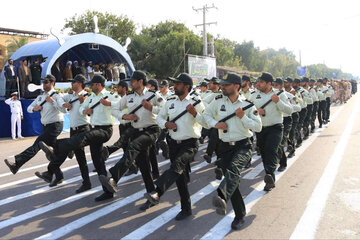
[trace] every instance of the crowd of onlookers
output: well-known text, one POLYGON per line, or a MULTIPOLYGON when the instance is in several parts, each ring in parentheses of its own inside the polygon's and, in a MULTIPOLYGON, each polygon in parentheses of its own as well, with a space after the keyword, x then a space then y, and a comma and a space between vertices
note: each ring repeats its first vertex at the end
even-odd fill
MULTIPOLYGON (((83 74, 90 81, 95 74, 101 74, 109 81, 118 81, 121 79, 125 79, 127 74, 127 68, 125 63, 106 63, 100 62, 95 64, 91 61, 87 62, 83 60, 79 62, 77 61, 67 61, 64 67, 62 61, 58 61, 51 67, 51 74, 55 76, 57 82, 67 82, 78 74, 83 74)), ((40 59, 36 59, 31 63, 26 59, 19 62, 19 66, 15 68, 13 59, 9 59, 6 67, 4 73, 6 81, 6 91, 5 95, 7 99, 12 92, 19 91, 20 97, 31 98, 34 94, 27 92, 27 87, 29 83, 40 85, 41 83, 41 77, 42 69, 47 59, 45 57, 40 63, 40 59)))
POLYGON ((356 93, 357 91, 357 81, 355 80, 340 80, 332 79, 334 80, 330 80, 330 84, 333 88, 335 92, 331 99, 332 103, 338 103, 342 104, 347 102, 348 99, 350 99, 351 95, 356 93))

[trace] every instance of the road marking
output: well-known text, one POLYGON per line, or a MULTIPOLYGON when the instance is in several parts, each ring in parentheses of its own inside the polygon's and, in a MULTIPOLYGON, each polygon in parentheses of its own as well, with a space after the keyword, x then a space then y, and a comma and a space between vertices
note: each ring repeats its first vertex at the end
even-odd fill
MULTIPOLYGON (((145 192, 145 190, 142 190, 128 197, 113 203, 90 214, 85 216, 65 225, 60 228, 41 236, 36 239, 52 239, 52 240, 60 238, 70 233, 75 230, 80 228, 106 215, 128 204, 141 198, 145 192)), ((191 168, 192 169, 191 174, 192 174, 204 167, 209 166, 205 161, 191 168)))
POLYGON ((348 142, 350 138, 352 129, 355 123, 356 115, 359 111, 359 107, 360 100, 358 100, 356 104, 356 110, 352 112, 348 121, 345 129, 341 136, 340 140, 336 146, 333 154, 327 164, 323 173, 310 198, 307 203, 306 208, 300 220, 290 238, 291 239, 314 239, 316 234, 318 225, 322 216, 323 211, 326 205, 327 200, 338 172, 339 167, 343 157, 348 142))
MULTIPOLYGON (((260 161, 260 163, 248 173, 241 178, 244 179, 254 179, 261 173, 264 168, 263 167, 262 161, 260 161)), ((253 157, 253 161, 255 161, 261 158, 261 156, 255 156, 257 157, 253 157)))
MULTIPOLYGON (((0 187, 0 189, 6 188, 7 187, 17 185, 26 182, 34 180, 39 180, 39 178, 35 176, 33 177, 31 177, 25 178, 21 180, 16 181, 5 184, 1 184, 0 187)), ((111 157, 105 162, 108 163, 118 160, 124 154, 122 153, 114 155, 111 157)), ((63 172, 78 167, 78 164, 71 166, 62 169, 63 172)), ((198 151, 200 151, 206 148, 207 146, 208 145, 204 145, 200 147, 199 147, 198 151)), ((89 164, 92 164, 92 160, 90 160, 86 162, 89 164)), ((163 152, 160 149, 159 153, 163 152)), ((47 167, 47 164, 46 165, 47 167)))
MULTIPOLYGON (((101 185, 99 186, 82 193, 71 196, 61 200, 57 201, 45 206, 17 216, 15 217, 11 217, 10 219, 4 220, 0 222, 0 229, 7 227, 26 220, 42 214, 63 206, 70 203, 88 196, 102 190, 102 186, 101 185)), ((139 172, 138 174, 134 174, 129 176, 124 176, 124 177, 120 179, 119 184, 130 180, 136 177, 141 175, 139 172)), ((160 167, 171 162, 168 160, 166 160, 159 163, 159 167, 160 167)))
MULTIPOLYGON (((122 239, 126 240, 127 239, 131 240, 134 239, 142 239, 149 235, 164 225, 168 222, 175 218, 175 216, 179 213, 181 209, 181 205, 177 203, 177 205, 171 208, 157 217, 143 225, 141 227, 122 238, 122 239)), ((203 198, 215 191, 219 185, 221 181, 217 180, 212 182, 191 196, 191 204, 193 205, 203 198)))
MULTIPOLYGON (((203 236, 202 235, 201 240, 209 239, 221 239, 225 237, 231 230, 231 224, 235 216, 233 209, 231 212, 224 217, 212 228, 203 236)), ((288 165, 287 170, 281 172, 275 171, 277 181, 281 180, 280 179, 292 165, 312 143, 320 134, 325 128, 317 129, 303 144, 303 145, 296 150, 296 155, 292 158, 288 159, 288 165)), ((247 213, 250 213, 251 209, 267 192, 263 191, 265 184, 264 182, 261 182, 250 194, 246 196, 244 200, 246 207, 247 213)), ((343 106, 330 117, 332 122, 339 114, 343 110, 343 106)))

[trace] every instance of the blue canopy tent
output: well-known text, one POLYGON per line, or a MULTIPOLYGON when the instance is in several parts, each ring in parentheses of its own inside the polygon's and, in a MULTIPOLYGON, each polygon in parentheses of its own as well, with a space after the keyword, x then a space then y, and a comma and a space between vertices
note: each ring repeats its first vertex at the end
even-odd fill
MULTIPOLYGON (((65 65, 67 60, 75 61, 76 60, 80 63, 81 60, 96 62, 117 62, 121 63, 122 62, 127 64, 128 75, 131 75, 134 70, 133 64, 125 49, 117 42, 111 38, 104 35, 92 33, 85 33, 67 37, 61 45, 57 39, 53 39, 33 42, 25 45, 17 50, 11 57, 14 61, 14 65, 17 69, 21 60, 28 59, 34 60, 38 58, 42 59, 48 57, 43 67, 41 76, 43 77, 51 73, 51 68, 58 59, 65 65)), ((5 96, 5 82, 4 69, 3 69, 0 76, 0 96, 5 96)))
MULTIPOLYGON (((17 50, 11 57, 14 61, 14 66, 18 68, 21 60, 26 59, 32 61, 39 59, 47 58, 42 70, 41 76, 44 77, 51 73, 51 69, 57 60, 60 60, 64 66, 67 60, 75 61, 76 59, 80 64, 80 60, 91 61, 94 63, 101 62, 106 63, 111 62, 126 63, 127 67, 127 74, 131 75, 134 70, 133 64, 125 49, 117 42, 111 38, 100 34, 90 33, 85 33, 66 37, 60 44, 57 39, 53 39, 34 42, 25 45, 17 50)), ((24 115, 24 119, 22 122, 23 136, 29 136, 38 135, 42 132, 42 127, 40 121, 40 114, 38 113, 29 114, 26 110, 27 106, 33 101, 21 99, 24 115)), ((2 116, 0 119, 0 123, 2 127, 0 130, 0 137, 10 137, 10 107, 3 102, 0 102, 0 112, 2 116)), ((3 69, 0 76, 0 96, 4 96, 6 83, 3 69)))

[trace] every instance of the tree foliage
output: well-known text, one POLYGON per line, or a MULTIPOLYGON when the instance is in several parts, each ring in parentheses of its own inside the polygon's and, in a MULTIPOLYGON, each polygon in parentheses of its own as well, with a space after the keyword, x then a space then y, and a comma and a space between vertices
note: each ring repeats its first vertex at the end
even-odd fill
POLYGON ((27 37, 21 37, 17 38, 13 37, 11 39, 7 40, 6 39, 7 59, 10 58, 13 53, 21 47, 27 44, 29 40, 29 38, 27 37))

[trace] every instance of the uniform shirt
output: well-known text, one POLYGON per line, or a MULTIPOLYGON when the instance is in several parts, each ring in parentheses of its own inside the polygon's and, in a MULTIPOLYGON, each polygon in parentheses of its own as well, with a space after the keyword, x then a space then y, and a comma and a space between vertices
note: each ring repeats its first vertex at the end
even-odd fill
MULTIPOLYGON (((52 97, 55 101, 53 103, 47 102, 42 106, 42 110, 40 111, 41 117, 41 123, 44 125, 63 121, 63 113, 66 113, 66 109, 62 107, 64 103, 62 96, 63 95, 59 93, 55 93, 52 97)), ((34 107, 39 106, 40 106, 41 103, 45 101, 46 97, 51 95, 54 92, 56 92, 55 89, 51 89, 48 93, 45 92, 40 95, 28 106, 27 110, 29 113, 33 113, 33 111, 34 107)))
POLYGON ((331 98, 334 93, 334 91, 331 85, 327 85, 328 91, 326 93, 326 98, 331 98))
POLYGON ((325 101, 326 99, 326 91, 328 90, 326 86, 321 86, 323 87, 319 87, 317 92, 319 99, 319 101, 325 101))
MULTIPOLYGON (((226 121, 227 127, 228 128, 225 134, 223 130, 219 130, 219 138, 224 142, 239 141, 250 137, 254 135, 251 131, 260 132, 262 127, 261 118, 257 115, 253 114, 256 110, 255 106, 253 106, 246 110, 244 116, 240 119, 239 117, 235 116, 230 119, 226 121)), ((231 114, 235 112, 239 108, 243 108, 250 104, 250 103, 246 101, 239 95, 238 99, 234 102, 233 104, 227 96, 220 95, 207 107, 204 113, 204 117, 208 125, 214 128, 218 121, 231 114)))
POLYGON ((319 101, 319 98, 318 98, 316 90, 312 87, 310 87, 310 93, 313 100, 313 102, 315 102, 319 101))
POLYGON ((14 114, 21 114, 19 115, 23 116, 22 106, 20 101, 19 100, 15 100, 11 98, 7 99, 5 101, 6 105, 7 103, 10 107, 11 113, 14 114))
MULTIPOLYGON (((273 126, 271 125, 279 124, 283 122, 283 113, 291 114, 292 110, 292 107, 288 101, 287 96, 283 93, 282 92, 279 96, 280 100, 276 103, 272 101, 265 108, 265 116, 260 116, 264 127, 273 126)), ((259 91, 255 94, 252 94, 252 101, 255 105, 258 109, 259 108, 269 100, 271 100, 271 96, 278 93, 280 91, 272 88, 267 94, 259 91)))
POLYGON ((254 93, 255 95, 255 91, 254 91, 250 89, 247 89, 249 90, 245 93, 241 88, 240 93, 241 94, 246 98, 244 99, 251 101, 251 97, 254 93))
POLYGON ((302 109, 306 108, 307 106, 307 104, 301 92, 302 92, 301 88, 300 88, 296 91, 296 95, 295 95, 299 102, 302 109))
MULTIPOLYGON (((82 126, 88 124, 89 124, 89 117, 86 115, 81 114, 79 111, 81 104, 79 100, 77 100, 71 104, 72 106, 71 110, 68 111, 70 116, 70 127, 72 128, 82 126)), ((73 100, 78 99, 79 95, 85 95, 87 92, 83 90, 76 94, 77 93, 68 94, 64 95, 63 98, 64 102, 69 102, 73 100)))
POLYGON ((202 100, 207 97, 210 93, 213 93, 209 90, 208 90, 204 92, 200 91, 199 94, 199 95, 202 100))
POLYGON ((136 122, 131 120, 131 125, 135 128, 145 128, 152 125, 156 125, 156 116, 164 105, 165 101, 160 95, 160 94, 148 89, 149 88, 144 88, 144 89, 140 96, 137 92, 132 91, 127 93, 127 95, 121 98, 120 101, 113 105, 112 115, 120 119, 125 114, 121 111, 127 108, 129 113, 138 106, 141 105, 142 99, 146 99, 155 94, 155 97, 150 100, 152 107, 152 112, 142 107, 134 113, 140 118, 136 122))
POLYGON ((221 91, 217 92, 213 92, 211 91, 210 93, 206 95, 206 97, 202 99, 205 107, 207 107, 217 96, 222 95, 222 92, 221 91))
MULTIPOLYGON (((114 124, 114 120, 111 114, 112 106, 106 106, 100 103, 100 104, 93 109, 93 113, 90 116, 90 121, 91 125, 96 126, 103 126, 112 125, 114 124)), ((84 115, 83 112, 86 109, 90 108, 97 103, 103 98, 106 96, 108 96, 107 100, 113 102, 117 100, 118 96, 108 92, 105 88, 97 95, 93 92, 81 105, 79 109, 80 114, 84 115)))
POLYGON ((299 89, 301 89, 300 91, 302 94, 304 99, 307 104, 308 105, 309 105, 313 104, 313 100, 311 95, 308 90, 302 87, 299 89))
POLYGON ((285 94, 292 107, 292 112, 291 114, 285 113, 284 112, 283 117, 288 117, 292 115, 292 113, 301 111, 301 107, 299 103, 296 99, 296 98, 292 93, 285 91, 284 92, 285 94))
POLYGON ((159 91, 160 96, 165 100, 169 97, 173 95, 173 94, 169 89, 165 95, 164 95, 159 91))
MULTIPOLYGON (((169 134, 172 139, 177 140, 184 140, 192 138, 200 138, 201 134, 201 124, 205 124, 202 114, 205 108, 202 102, 201 102, 195 106, 196 111, 197 109, 197 114, 195 118, 189 113, 187 113, 180 118, 175 122, 177 126, 177 131, 169 130, 169 134)), ((184 111, 189 104, 194 104, 199 98, 195 97, 191 97, 189 93, 183 100, 180 100, 178 96, 173 96, 168 98, 164 106, 160 111, 156 119, 157 123, 160 127, 164 129, 168 118, 170 121, 175 118, 179 114, 184 111)))

